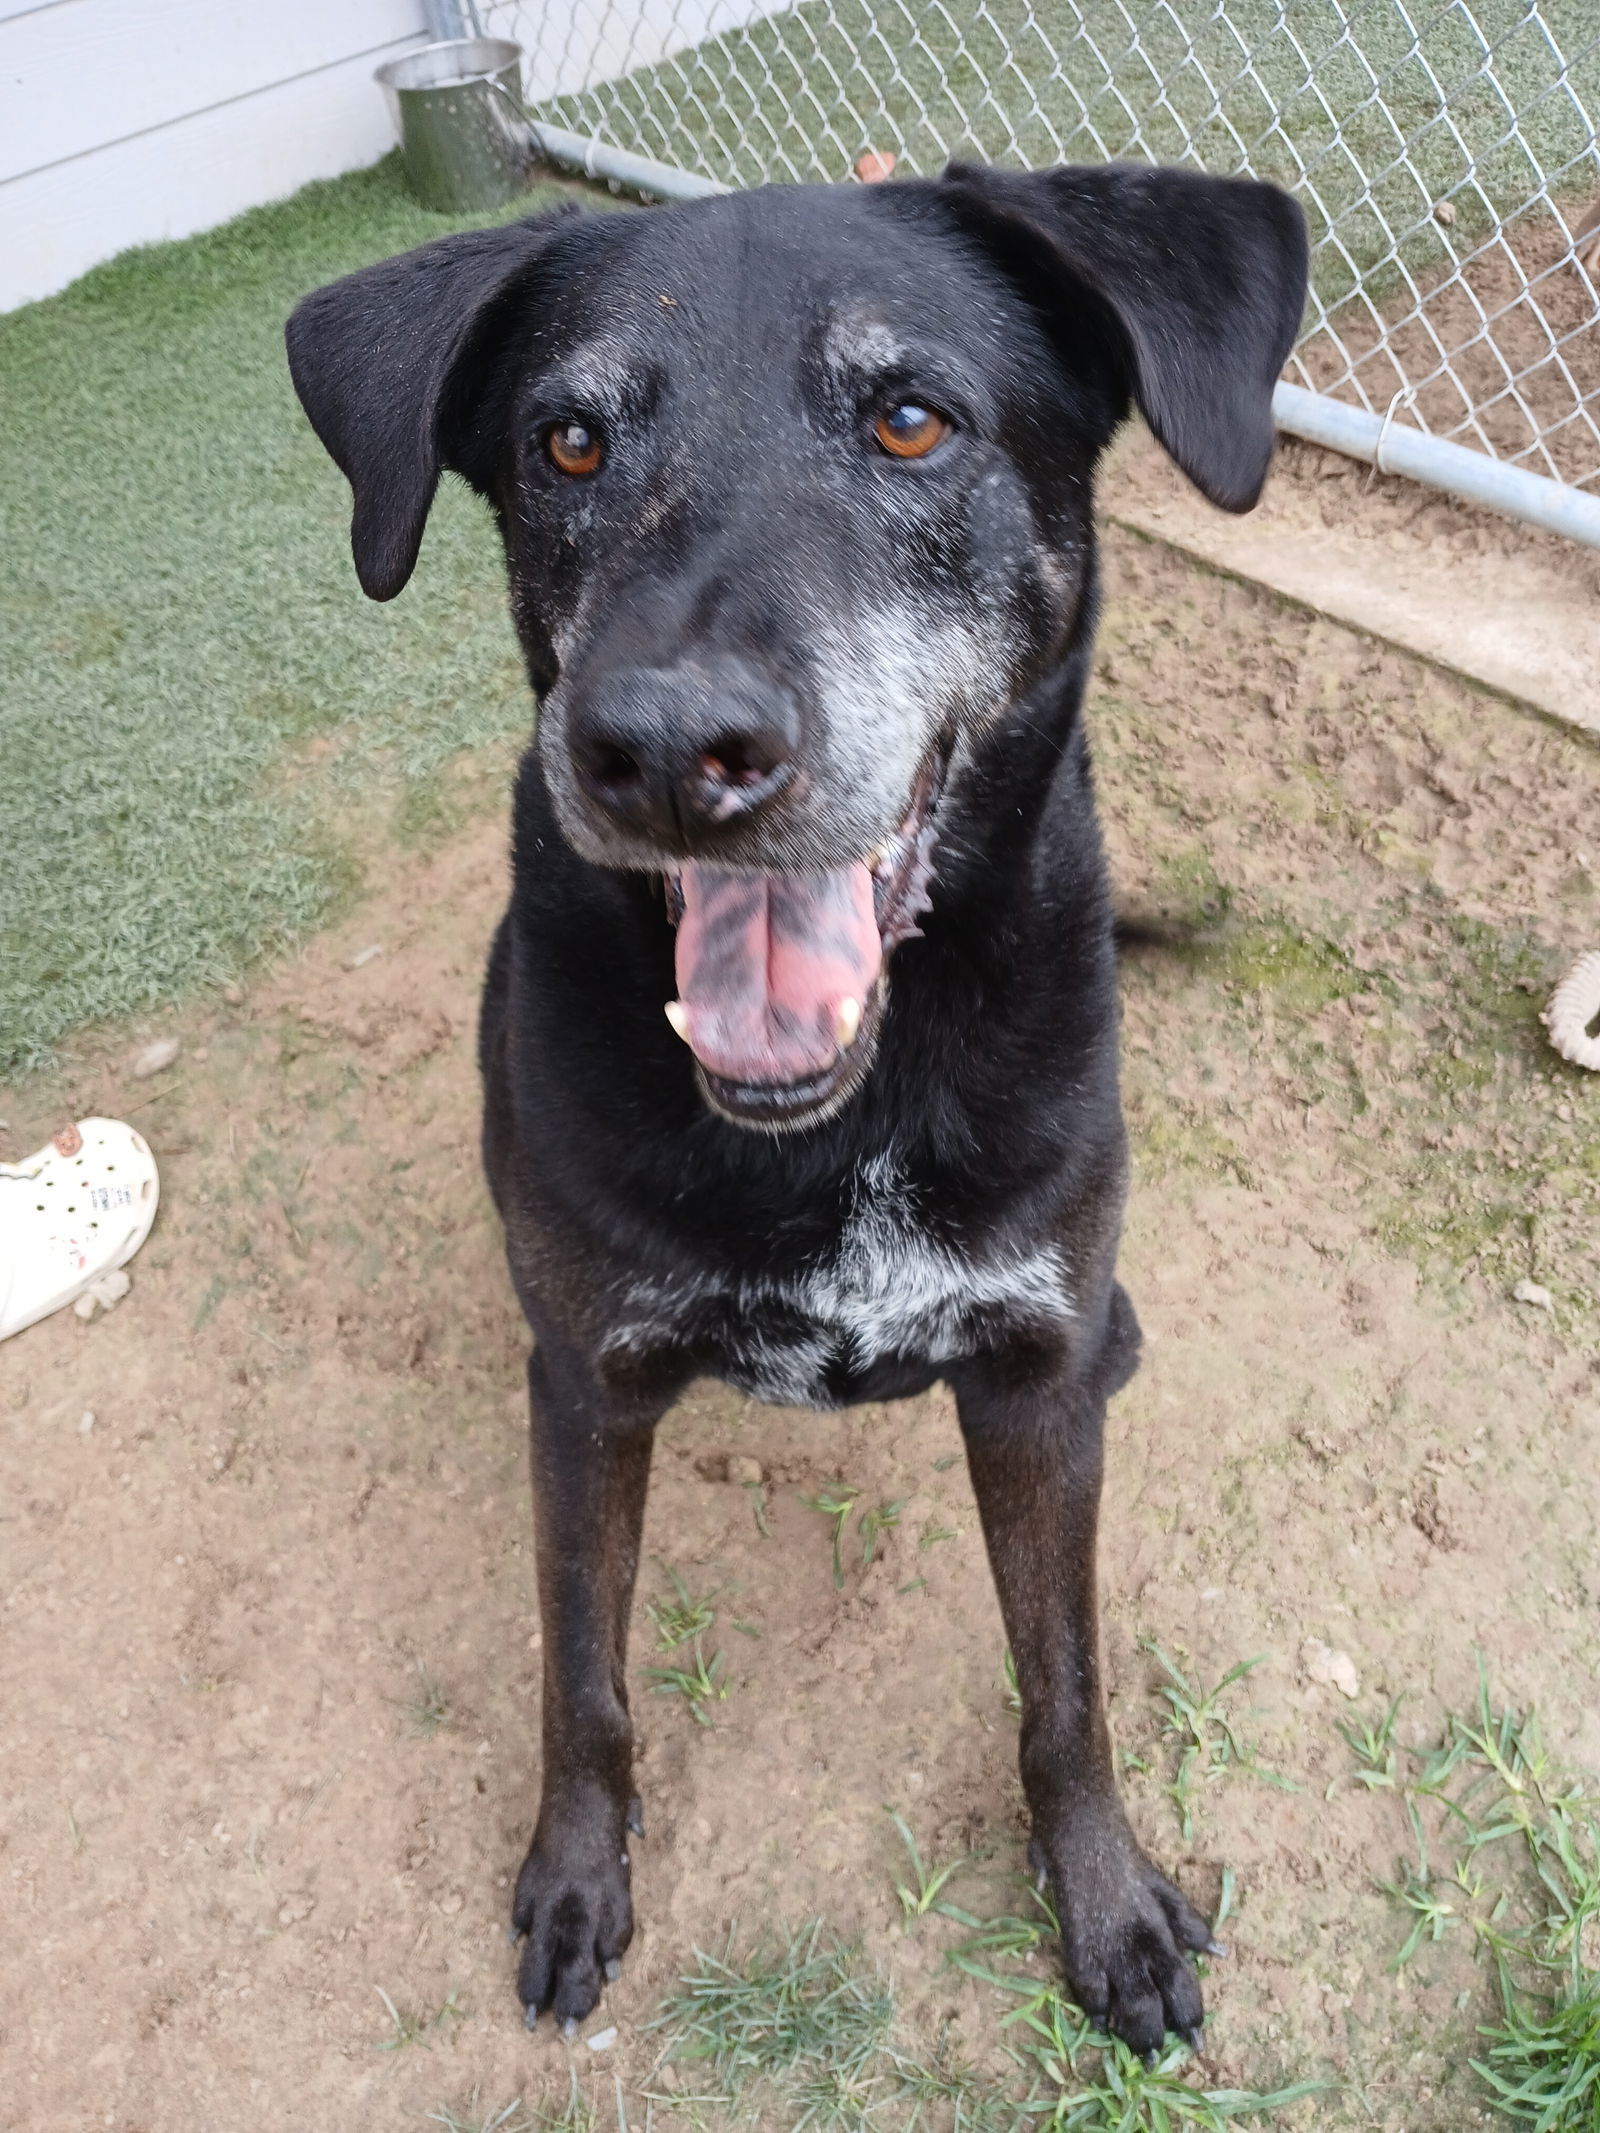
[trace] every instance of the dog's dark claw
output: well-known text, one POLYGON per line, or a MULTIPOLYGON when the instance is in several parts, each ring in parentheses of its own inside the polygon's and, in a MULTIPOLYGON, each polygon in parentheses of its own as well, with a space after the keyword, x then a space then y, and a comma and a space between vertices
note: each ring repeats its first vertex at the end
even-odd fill
POLYGON ((505 1938, 512 1947, 519 1946, 525 1936, 523 1931, 514 1924, 507 1927, 505 1938))
POLYGON ((526 2030, 533 2032, 537 2030, 539 2017, 538 2010, 535 2006, 530 2004, 524 2007, 523 2022, 526 2030))
POLYGON ((626 1828, 633 1835, 643 1837, 645 1833, 642 1803, 642 1799, 636 1795, 629 1800, 626 1818, 626 1828))
POLYGON ((563 2041, 570 2043, 576 2038, 579 2032, 579 2024, 577 2018, 569 2016, 561 2022, 560 2031, 563 2041))
POLYGON ((1204 1944, 1200 1952, 1210 1957, 1217 1958, 1225 1958, 1228 1952, 1226 1945, 1218 1941, 1213 1937, 1204 1944))
POLYGON ((1204 2050, 1203 2025, 1197 2023, 1181 2032, 1183 2040, 1191 2052, 1197 2056, 1203 2056, 1204 2050))
POLYGON ((621 1976, 623 1965, 620 1957, 615 1957, 606 1961, 603 1966, 603 1974, 607 1983, 614 1982, 621 1976))

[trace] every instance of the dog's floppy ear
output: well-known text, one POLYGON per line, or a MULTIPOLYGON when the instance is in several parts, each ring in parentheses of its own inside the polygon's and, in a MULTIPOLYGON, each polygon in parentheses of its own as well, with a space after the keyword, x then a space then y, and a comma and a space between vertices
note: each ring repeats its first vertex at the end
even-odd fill
POLYGON ((448 416, 451 391, 501 299, 512 297, 549 242, 552 226, 571 209, 501 227, 452 235, 352 274, 303 298, 286 325, 286 341, 292 382, 318 437, 347 479, 353 492, 352 551, 362 589, 376 601, 394 598, 411 576, 442 467, 453 464, 448 416))
POLYGON ((1004 253, 1007 267, 1047 319, 1078 283, 1108 308, 1127 343, 1128 384, 1150 428, 1177 464, 1211 500, 1229 511, 1247 511, 1260 497, 1273 445, 1271 392, 1296 337, 1306 293, 1307 245, 1304 218, 1296 202, 1272 185, 1181 170, 1110 164, 1018 173, 957 163, 948 167, 942 184, 964 227, 1004 253))

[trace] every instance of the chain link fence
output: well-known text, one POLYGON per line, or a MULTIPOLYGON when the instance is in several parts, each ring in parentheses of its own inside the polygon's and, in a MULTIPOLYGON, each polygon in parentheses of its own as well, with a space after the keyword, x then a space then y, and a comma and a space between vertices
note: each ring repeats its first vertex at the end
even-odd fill
POLYGON ((865 150, 893 153, 902 172, 935 173, 950 155, 1029 165, 1126 157, 1271 178, 1297 194, 1311 223, 1314 280, 1302 337, 1286 377, 1311 391, 1600 497, 1600 0, 1155 0, 811 0, 774 12, 757 0, 488 0, 482 26, 524 45, 534 115, 573 133, 732 185, 846 178, 865 150))

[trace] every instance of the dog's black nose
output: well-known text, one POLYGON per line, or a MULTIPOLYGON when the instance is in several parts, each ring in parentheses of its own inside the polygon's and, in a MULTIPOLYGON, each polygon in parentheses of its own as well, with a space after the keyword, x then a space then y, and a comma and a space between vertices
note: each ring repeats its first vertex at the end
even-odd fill
POLYGON ((735 659, 622 669, 600 678, 574 704, 569 741, 578 777, 589 796, 619 823, 638 831, 673 840, 747 817, 776 798, 792 781, 799 738, 798 710, 791 693, 735 659))

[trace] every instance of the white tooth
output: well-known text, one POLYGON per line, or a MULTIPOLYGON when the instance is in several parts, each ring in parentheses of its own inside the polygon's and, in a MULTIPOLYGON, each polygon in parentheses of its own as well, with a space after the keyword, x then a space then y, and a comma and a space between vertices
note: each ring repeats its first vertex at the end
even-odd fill
POLYGON ((883 840, 866 855, 869 871, 875 875, 881 872, 891 856, 890 840, 883 840))
POLYGON ((682 1000, 673 1000, 665 1004, 665 1015, 675 1033, 684 1041, 688 1042, 688 1011, 682 1000))
POLYGON ((836 1030, 838 1043, 843 1047, 848 1047, 856 1038, 861 1023, 862 1007, 860 1001, 852 997, 847 997, 838 1004, 836 1030))

